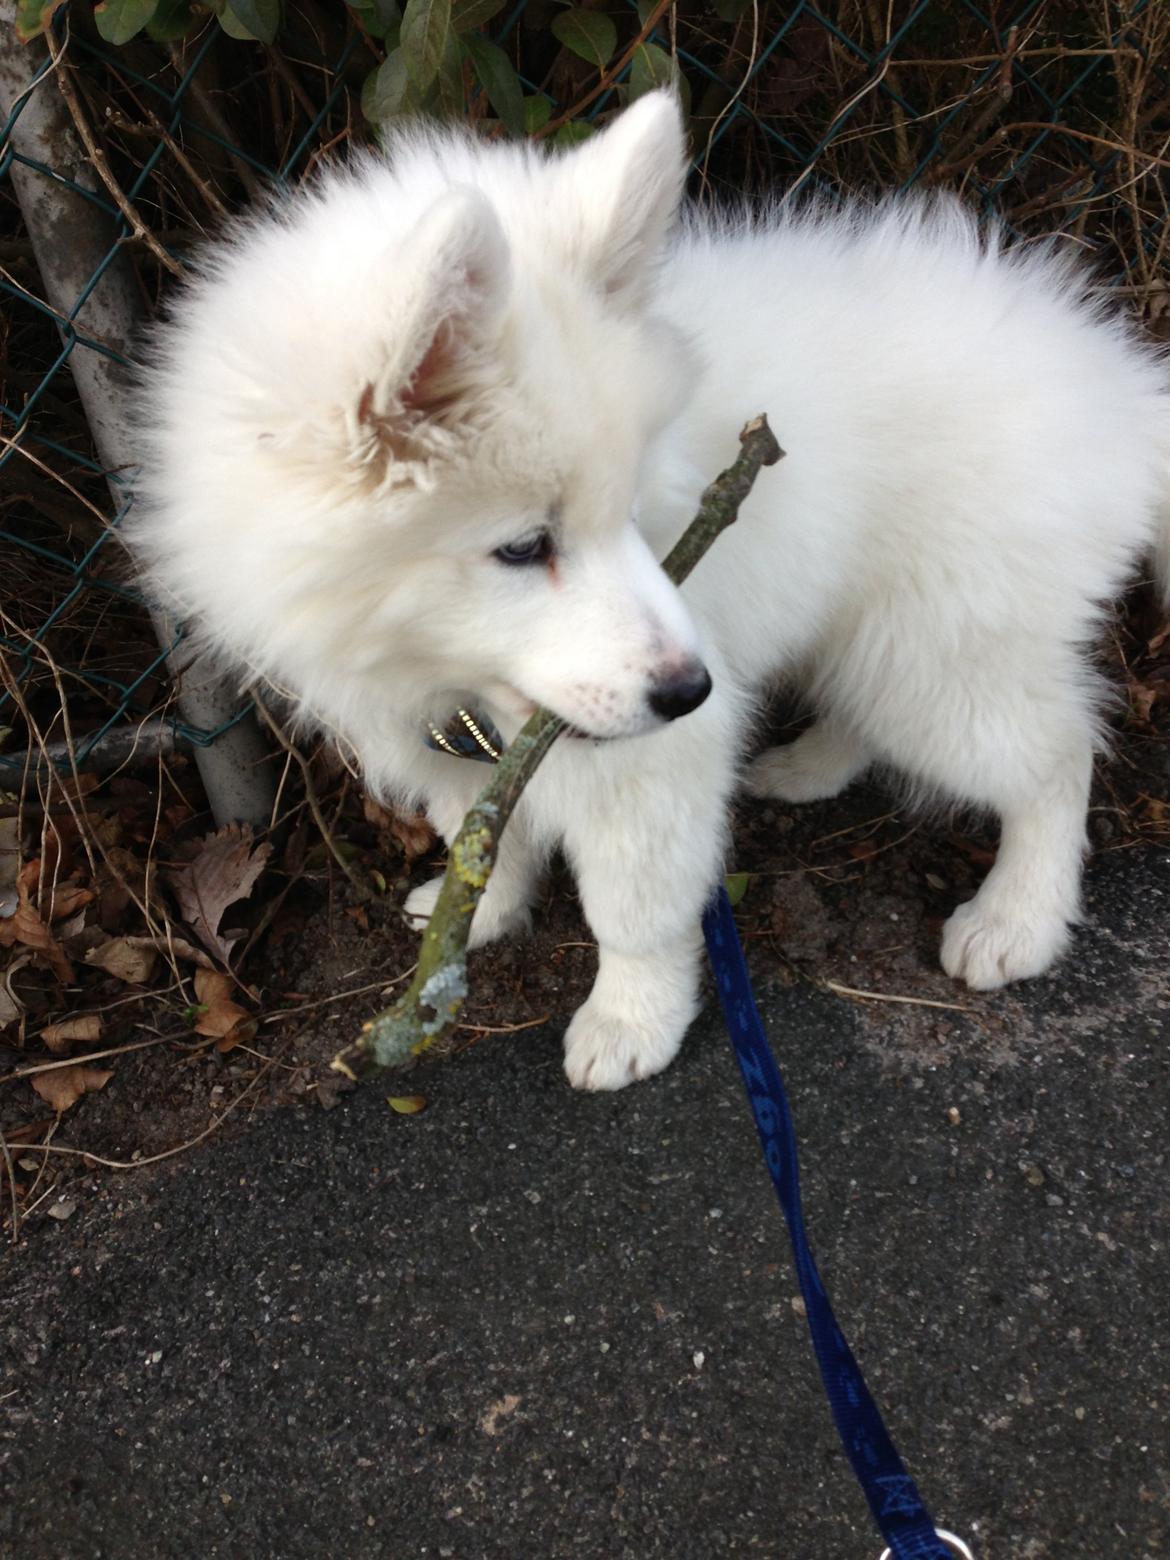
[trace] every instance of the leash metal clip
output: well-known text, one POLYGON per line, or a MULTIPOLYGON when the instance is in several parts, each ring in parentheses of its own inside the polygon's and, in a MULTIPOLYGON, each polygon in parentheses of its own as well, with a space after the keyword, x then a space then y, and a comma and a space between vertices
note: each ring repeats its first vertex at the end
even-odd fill
MULTIPOLYGON (((958 1536, 940 1528, 936 1528, 936 1534, 939 1540, 960 1560, 974 1560, 973 1552, 967 1544, 958 1536)), ((893 1552, 891 1548, 887 1547, 880 1556, 880 1560, 893 1560, 893 1552)))

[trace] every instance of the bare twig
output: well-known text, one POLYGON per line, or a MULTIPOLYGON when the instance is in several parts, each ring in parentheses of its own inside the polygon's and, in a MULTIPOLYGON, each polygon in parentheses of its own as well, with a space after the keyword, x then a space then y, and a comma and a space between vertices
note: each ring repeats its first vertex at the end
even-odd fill
POLYGON ((634 40, 620 56, 603 71, 597 84, 567 110, 549 121, 537 132, 533 139, 542 139, 554 133, 579 114, 604 92, 612 88, 627 65, 650 36, 666 11, 670 8, 675 0, 657 0, 634 40))
POLYGON ((90 126, 71 76, 72 66, 63 58, 66 44, 55 45, 51 29, 48 33, 49 47, 61 94, 66 104, 78 135, 96 173, 132 230, 134 236, 146 246, 159 264, 176 277, 184 275, 182 266, 166 252, 143 221, 114 176, 104 150, 97 141, 90 126))
POLYGON ((911 1005, 962 1012, 973 1011, 968 1005, 906 995, 878 992, 853 988, 831 980, 824 980, 824 987, 836 994, 849 998, 911 1005))
POLYGON ((309 761, 294 744, 269 710, 258 693, 253 689, 253 700, 262 719, 287 753, 291 756, 301 769, 306 798, 322 839, 339 867, 361 900, 371 897, 370 888, 358 875, 338 847, 320 805, 312 778, 309 761))

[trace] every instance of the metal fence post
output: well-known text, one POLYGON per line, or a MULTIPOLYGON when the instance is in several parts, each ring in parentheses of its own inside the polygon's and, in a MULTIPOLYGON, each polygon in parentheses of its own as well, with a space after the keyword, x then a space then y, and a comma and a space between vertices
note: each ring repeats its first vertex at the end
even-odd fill
MULTIPOLYGON (((57 174, 100 197, 100 189, 57 85, 52 63, 39 43, 24 45, 16 39, 16 0, 0 0, 0 116, 6 123, 19 108, 10 128, 11 176, 50 306, 60 316, 62 333, 68 341, 72 327, 109 348, 114 357, 74 342, 68 362, 116 505, 120 507, 126 496, 119 474, 131 470, 136 460, 128 434, 128 394, 115 357, 124 358, 140 314, 132 273, 124 254, 114 252, 118 234, 101 205, 87 199, 57 174), (45 174, 20 159, 54 171, 45 174)), ((194 754, 216 822, 268 823, 275 795, 268 746, 251 711, 194 754)), ((241 698, 222 680, 198 679, 193 668, 172 657, 169 661, 184 722, 210 732, 233 720, 241 698)), ((175 626, 160 612, 151 613, 163 649, 175 642, 175 626)))

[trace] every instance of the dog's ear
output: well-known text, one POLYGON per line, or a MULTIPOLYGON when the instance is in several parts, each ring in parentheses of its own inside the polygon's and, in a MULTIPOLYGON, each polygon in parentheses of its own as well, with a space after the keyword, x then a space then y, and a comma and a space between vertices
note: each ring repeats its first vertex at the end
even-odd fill
POLYGON ((669 90, 656 90, 641 97, 602 133, 553 163, 558 217, 564 216, 570 259, 585 264, 607 293, 618 301, 636 304, 641 300, 679 206, 686 175, 686 144, 678 98, 669 90))
POLYGON ((416 225, 402 246, 384 257, 388 316, 371 322, 369 374, 363 375, 347 417, 355 454, 363 464, 379 451, 394 460, 416 460, 426 439, 428 422, 449 423, 457 419, 459 402, 494 339, 511 282, 507 241, 490 202, 472 188, 455 188, 440 198, 416 225))

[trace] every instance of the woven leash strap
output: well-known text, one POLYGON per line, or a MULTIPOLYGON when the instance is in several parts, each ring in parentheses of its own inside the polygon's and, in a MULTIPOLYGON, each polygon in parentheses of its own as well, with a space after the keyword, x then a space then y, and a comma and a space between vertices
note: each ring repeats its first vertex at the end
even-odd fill
POLYGON ((758 1014, 729 898, 722 886, 704 913, 703 930, 732 1044, 743 1078, 765 1158, 788 1227, 796 1269, 816 1356, 839 1436, 893 1560, 948 1560, 971 1554, 961 1540, 937 1530, 895 1447, 848 1344, 838 1325, 812 1255, 803 1219, 795 1134, 784 1085, 758 1014))

